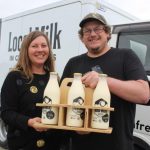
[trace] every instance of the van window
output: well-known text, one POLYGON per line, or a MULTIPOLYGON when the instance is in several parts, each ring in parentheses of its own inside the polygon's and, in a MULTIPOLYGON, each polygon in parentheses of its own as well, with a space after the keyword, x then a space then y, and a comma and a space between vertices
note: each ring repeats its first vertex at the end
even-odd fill
POLYGON ((133 50, 137 55, 141 61, 144 66, 145 69, 148 75, 150 75, 150 33, 146 32, 134 32, 130 33, 126 32, 127 33, 122 33, 120 34, 118 40, 119 38, 117 45, 118 48, 129 48, 133 50))

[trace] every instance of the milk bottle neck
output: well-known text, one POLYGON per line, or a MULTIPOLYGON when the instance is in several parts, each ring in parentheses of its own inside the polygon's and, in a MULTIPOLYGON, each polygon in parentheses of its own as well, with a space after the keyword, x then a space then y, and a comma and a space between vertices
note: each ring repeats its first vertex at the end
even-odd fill
MULTIPOLYGON (((102 85, 107 87, 108 86, 107 83, 107 75, 103 74, 100 74, 99 76, 99 80, 98 84, 102 84, 100 85, 104 84, 102 85)), ((104 88, 104 87, 103 86, 103 88, 104 88)))
POLYGON ((57 73, 55 72, 51 72, 50 75, 51 78, 53 79, 57 79, 57 73))
POLYGON ((57 73, 55 72, 51 72, 49 78, 49 82, 53 81, 57 81, 57 73))
POLYGON ((74 74, 73 83, 76 82, 81 82, 81 80, 82 74, 78 73, 76 73, 74 74))
POLYGON ((81 79, 81 75, 79 74, 75 74, 74 76, 74 80, 80 81, 81 79))

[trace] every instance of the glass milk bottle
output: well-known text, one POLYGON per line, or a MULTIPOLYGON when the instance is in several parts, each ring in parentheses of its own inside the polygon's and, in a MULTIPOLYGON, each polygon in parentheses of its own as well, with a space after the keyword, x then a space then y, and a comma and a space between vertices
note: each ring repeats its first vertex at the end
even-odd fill
MULTIPOLYGON (((97 107, 95 106, 100 107, 110 107, 110 98, 111 98, 109 89, 107 83, 107 75, 105 74, 100 74, 99 80, 97 85, 93 93, 93 99, 92 106, 97 107)), ((107 129, 109 126, 110 111, 97 109, 93 109, 92 111, 91 126, 93 128, 107 129)))
MULTIPOLYGON (((74 73, 74 78, 71 86, 68 93, 68 105, 75 105, 80 106, 84 105, 85 97, 85 93, 83 85, 81 81, 82 74, 78 73, 74 73)), ((71 126, 82 127, 83 125, 84 110, 80 108, 74 108, 68 107, 67 110, 66 120, 66 124, 67 126, 71 126)))
MULTIPOLYGON (((59 104, 60 102, 60 90, 57 78, 58 77, 56 72, 50 72, 50 77, 48 82, 46 86, 44 91, 43 102, 45 104, 59 104)), ((43 107, 42 110, 42 123, 47 124, 57 124, 58 122, 58 117, 59 109, 58 107, 46 106, 48 107, 43 107)))

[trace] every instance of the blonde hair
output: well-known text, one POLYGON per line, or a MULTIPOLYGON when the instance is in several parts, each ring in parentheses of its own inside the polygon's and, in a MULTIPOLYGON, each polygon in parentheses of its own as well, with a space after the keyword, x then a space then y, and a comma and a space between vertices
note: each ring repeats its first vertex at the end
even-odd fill
POLYGON ((33 75, 31 66, 31 62, 28 55, 28 49, 30 45, 33 40, 40 36, 43 36, 45 39, 47 43, 49 50, 49 54, 48 58, 44 64, 44 70, 47 72, 53 72, 54 70, 54 62, 53 55, 50 45, 47 35, 46 35, 42 32, 38 31, 34 31, 32 32, 31 32, 24 38, 22 43, 21 46, 19 57, 18 61, 16 65, 13 69, 13 70, 17 71, 21 71, 22 74, 26 76, 25 77, 32 80, 33 79, 33 75))

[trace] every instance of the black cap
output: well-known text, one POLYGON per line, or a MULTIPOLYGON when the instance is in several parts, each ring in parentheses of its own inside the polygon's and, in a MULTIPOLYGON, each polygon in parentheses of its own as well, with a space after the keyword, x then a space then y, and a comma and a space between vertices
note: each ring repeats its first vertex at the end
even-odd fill
POLYGON ((88 13, 90 14, 86 15, 80 23, 79 26, 82 27, 84 26, 84 24, 93 20, 96 20, 100 22, 105 25, 107 25, 107 22, 103 16, 97 13, 88 13))

